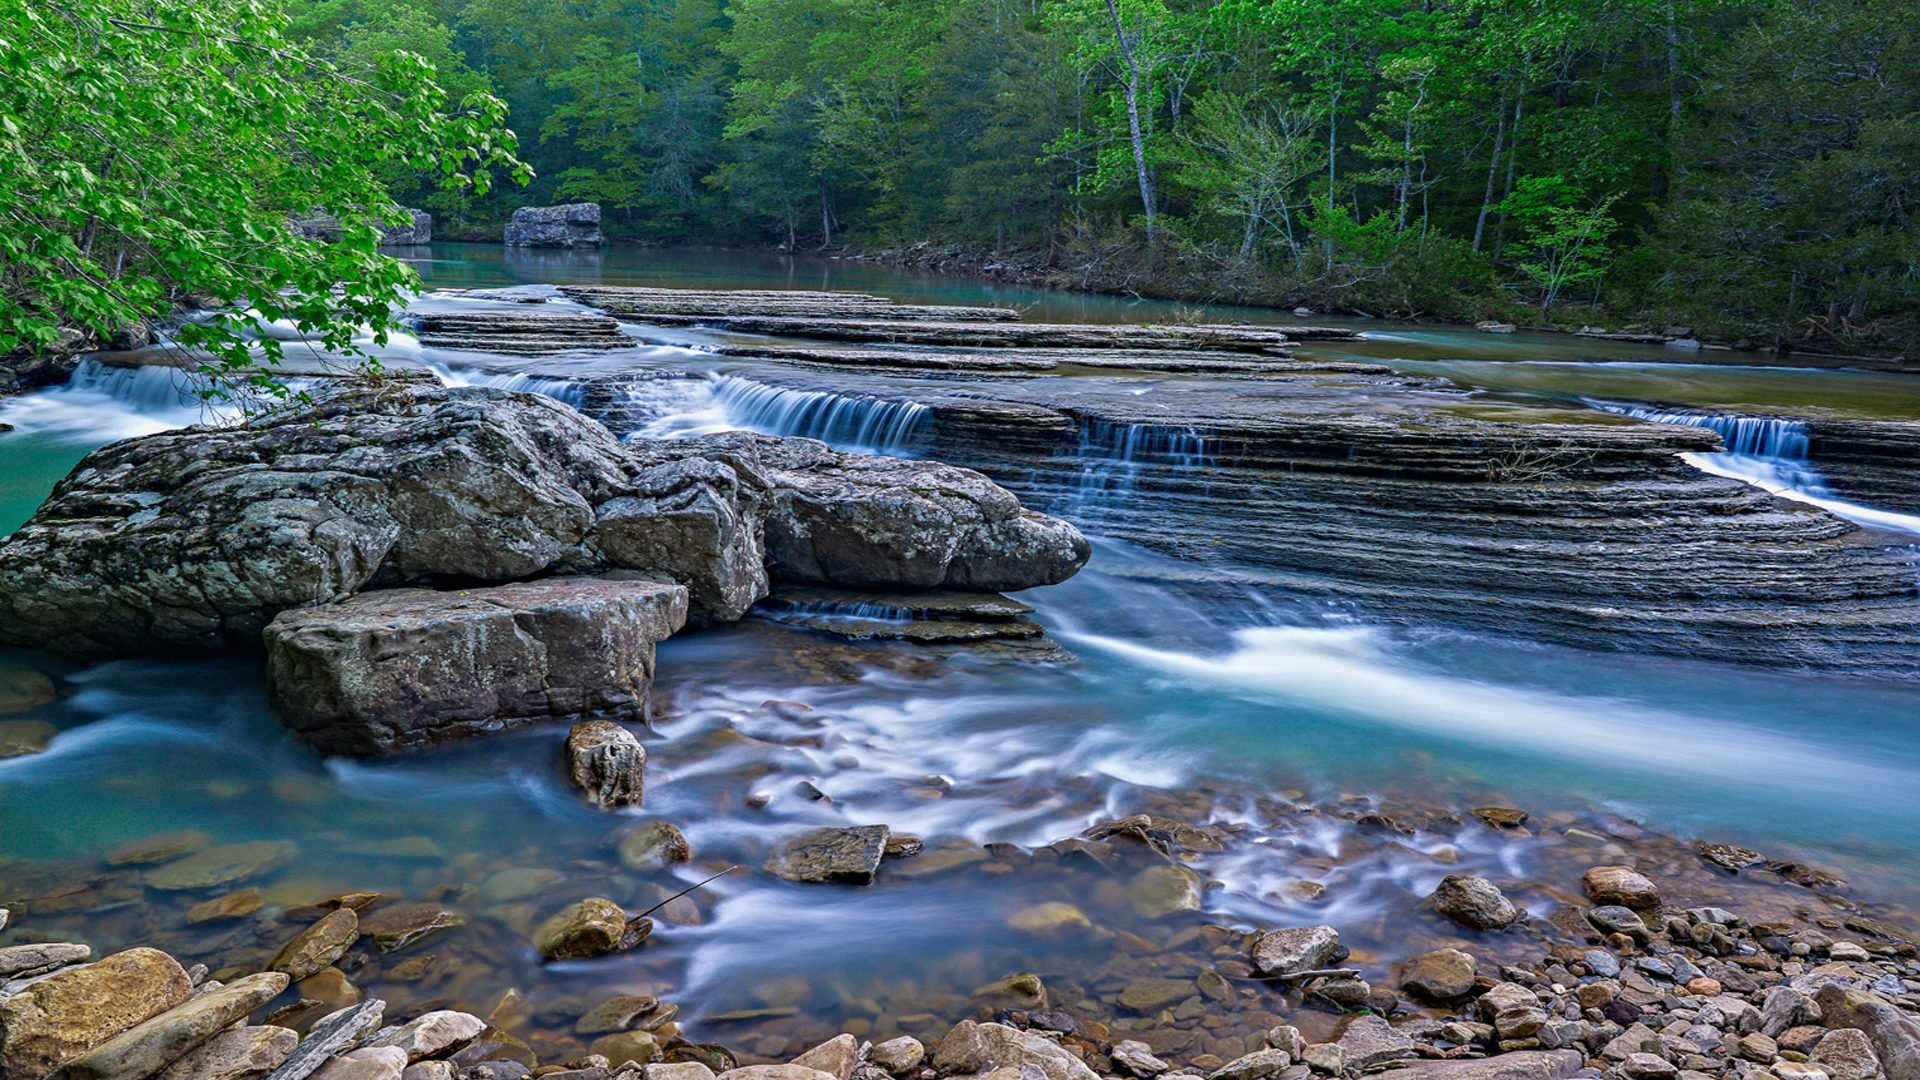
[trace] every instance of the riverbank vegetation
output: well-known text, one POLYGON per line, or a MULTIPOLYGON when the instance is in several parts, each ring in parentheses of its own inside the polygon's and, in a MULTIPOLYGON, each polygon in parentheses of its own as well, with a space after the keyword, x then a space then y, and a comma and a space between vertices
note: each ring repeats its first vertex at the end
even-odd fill
MULTIPOLYGON (((391 191, 427 185, 464 196, 485 194, 493 174, 524 175, 504 126, 506 105, 474 85, 453 99, 421 56, 394 50, 331 59, 286 36, 287 14, 259 0, 0 0, 0 362, 0 376, 30 368, 37 357, 113 341, 140 344, 148 322, 160 320, 182 302, 250 310, 344 352, 357 331, 389 326, 394 290, 417 280, 406 266, 377 253, 378 226, 399 214, 391 191), (325 220, 330 241, 297 237, 288 225, 293 219, 325 220)), ((278 359, 280 345, 239 320, 207 320, 182 326, 174 339, 212 352, 230 371, 257 374, 256 361, 278 359)))
POLYGON ((1910 186, 1920 146, 1920 31, 1898 0, 1055 0, 293 0, 297 30, 322 52, 363 60, 400 45, 433 59, 449 86, 504 97, 541 179, 487 201, 407 192, 437 212, 439 235, 485 237, 520 202, 599 201, 611 232, 638 239, 928 252, 974 266, 993 262, 1097 288, 1199 299, 1242 299, 1389 314, 1577 325, 1584 319, 1688 324, 1709 335, 1817 350, 1911 352, 1920 313, 1920 239, 1910 186))

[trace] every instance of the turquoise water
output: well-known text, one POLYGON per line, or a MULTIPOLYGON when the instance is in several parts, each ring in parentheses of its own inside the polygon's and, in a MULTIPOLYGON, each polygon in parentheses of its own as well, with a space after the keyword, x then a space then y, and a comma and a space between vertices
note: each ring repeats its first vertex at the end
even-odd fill
MULTIPOLYGON (((1563 834, 1569 823, 1629 843, 1631 818, 1662 834, 1727 840, 1844 871, 1861 899, 1897 916, 1920 902, 1919 690, 1545 647, 1433 629, 1397 632, 1350 622, 1280 590, 1195 580, 1188 567, 1105 542, 1080 578, 1024 597, 1076 661, 1042 665, 839 640, 761 620, 673 639, 661 646, 646 811, 611 815, 589 809, 561 776, 558 728, 522 731, 386 762, 322 761, 286 733, 266 708, 257 658, 64 666, 15 654, 0 664, 41 667, 61 680, 61 699, 24 715, 61 729, 47 753, 0 762, 0 906, 25 901, 21 930, 115 946, 149 941, 213 966, 259 964, 291 930, 274 913, 352 889, 445 904, 469 920, 430 944, 356 968, 354 981, 400 1006, 450 1005, 484 1012, 510 986, 528 995, 527 1038, 577 1051, 567 1025, 602 993, 651 992, 680 1004, 690 1036, 777 1049, 865 1023, 876 1033, 934 1034, 969 1009, 970 989, 1014 970, 1041 970, 1056 988, 1088 981, 1119 956, 1111 937, 1034 938, 1006 921, 1036 902, 1075 903, 1101 927, 1164 939, 1211 919, 1246 926, 1334 922, 1371 972, 1416 949, 1458 940, 1421 913, 1421 900, 1443 874, 1467 869, 1503 879, 1531 912, 1544 916, 1596 856, 1563 834), (795 887, 759 870, 768 847, 802 826, 884 822, 941 850, 997 842, 1041 846, 1104 817, 1147 807, 1245 830, 1226 852, 1195 863, 1212 882, 1201 911, 1154 919, 1131 908, 1126 891, 1138 866, 985 859, 939 875, 889 863, 871 890, 795 887), (184 927, 185 908, 220 892, 158 893, 99 861, 118 842, 189 827, 217 842, 286 841, 294 848, 254 877, 267 905, 254 923, 184 927), (668 911, 654 939, 628 956, 540 968, 526 940, 538 919, 583 895, 609 895, 635 911, 729 864, 740 868, 668 911), (621 828, 657 815, 685 830, 698 861, 674 871, 623 868, 612 855, 621 828), (1489 802, 1523 806, 1537 817, 1534 835, 1494 833, 1458 813, 1489 802), (1407 823, 1404 834, 1352 824, 1356 806, 1407 823), (729 1021, 740 1009, 798 1009, 798 1015, 729 1021), (1291 889, 1302 879, 1326 888, 1318 901, 1291 889), (398 962, 432 956, 423 976, 398 962)), ((495 249, 461 250, 426 267, 433 285, 466 287, 597 274, 635 283, 859 288, 946 302, 1032 297, 1048 318, 1152 317, 1124 301, 913 277, 869 266, 638 252, 501 262, 495 249)), ((0 529, 12 528, 90 445, 198 419, 198 405, 163 391, 83 385, 0 406, 20 431, 0 435, 0 529)), ((1754 884, 1755 896, 1818 904, 1802 889, 1754 884)), ((1646 839, 1654 858, 1685 849, 1646 839)), ((1465 353, 1474 334, 1445 338, 1465 353)))

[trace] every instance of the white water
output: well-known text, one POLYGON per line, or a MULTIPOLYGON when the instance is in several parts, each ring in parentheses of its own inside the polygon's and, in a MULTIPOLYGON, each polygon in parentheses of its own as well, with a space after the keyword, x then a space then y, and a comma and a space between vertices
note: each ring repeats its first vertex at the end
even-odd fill
POLYGON ((714 398, 736 427, 768 434, 800 436, 819 439, 841 449, 902 456, 910 455, 932 421, 932 410, 923 404, 822 391, 808 391, 771 386, 738 376, 722 374, 713 377, 714 398))
POLYGON ((161 366, 113 367, 89 359, 79 363, 67 384, 28 394, 0 400, 0 421, 13 426, 20 434, 39 434, 55 441, 94 444, 230 418, 238 412, 232 405, 203 397, 208 382, 188 371, 161 366))
POLYGON ((1683 453, 1683 459, 1705 472, 1745 482, 1785 498, 1816 506, 1840 517, 1870 527, 1920 535, 1920 516, 1872 507, 1839 498, 1828 489, 1817 468, 1808 459, 1811 437, 1805 422, 1776 417, 1665 411, 1646 407, 1596 403, 1608 411, 1654 422, 1706 428, 1720 434, 1726 447, 1721 453, 1683 453))

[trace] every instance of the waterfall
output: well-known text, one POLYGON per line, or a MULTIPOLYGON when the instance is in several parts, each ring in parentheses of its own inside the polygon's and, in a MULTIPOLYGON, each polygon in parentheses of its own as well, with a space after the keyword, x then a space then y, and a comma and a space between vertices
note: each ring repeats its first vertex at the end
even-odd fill
POLYGON ((932 409, 919 403, 865 396, 781 388, 730 375, 718 375, 713 378, 714 396, 733 426, 767 434, 801 436, 819 439, 840 449, 908 457, 923 438, 932 420, 932 409))
POLYGON ((1722 437, 1727 453, 1786 461, 1803 462, 1807 460, 1810 443, 1809 429, 1804 422, 1778 417, 1664 411, 1645 407, 1608 407, 1609 411, 1652 422, 1699 427, 1714 431, 1722 437))
POLYGON ((1081 424, 1079 442, 1071 457, 1078 463, 1078 481, 1067 500, 1074 512, 1081 513, 1131 495, 1143 470, 1156 467, 1182 470, 1213 467, 1216 463, 1209 437, 1190 427, 1134 423, 1118 423, 1094 420, 1081 424))
POLYGON ((0 421, 12 425, 19 433, 41 433, 56 440, 94 444, 232 417, 238 410, 233 404, 204 397, 207 381, 184 369, 155 365, 119 367, 89 359, 79 362, 67 383, 7 399, 0 406, 0 421))
POLYGON ((1683 453, 1682 458, 1702 471, 1752 484, 1778 496, 1814 505, 1860 525, 1920 535, 1920 516, 1884 510, 1843 500, 1830 491, 1817 468, 1810 461, 1810 430, 1805 422, 1777 417, 1669 411, 1607 402, 1589 403, 1606 411, 1654 422, 1706 428, 1720 434, 1726 448, 1722 453, 1683 453))
POLYGON ((498 372, 481 369, 455 368, 434 364, 429 367, 445 385, 452 387, 487 387, 510 391, 534 393, 550 397, 577 408, 584 403, 586 391, 586 383, 559 377, 535 375, 523 372, 498 372))

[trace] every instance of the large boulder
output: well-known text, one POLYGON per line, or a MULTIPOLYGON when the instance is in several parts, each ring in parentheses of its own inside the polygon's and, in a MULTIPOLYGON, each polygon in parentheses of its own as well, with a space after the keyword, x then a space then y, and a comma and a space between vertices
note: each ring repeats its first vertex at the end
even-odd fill
POLYGON ((325 392, 314 405, 273 411, 232 427, 198 427, 117 442, 87 456, 25 525, 0 544, 0 642, 80 657, 202 652, 255 642, 267 623, 282 610, 339 600, 368 586, 440 579, 499 581, 537 574, 579 544, 594 524, 594 506, 625 489, 628 466, 621 446, 604 428, 558 402, 533 395, 390 381, 325 392))
POLYGON ((385 246, 412 246, 430 244, 432 236, 432 217, 427 211, 411 208, 402 208, 402 212, 409 216, 408 224, 382 226, 380 243, 385 246))
POLYGON ((525 207, 515 210, 504 229, 504 243, 510 247, 598 247, 602 242, 600 227, 601 211, 598 203, 577 203, 543 207, 525 207))
POLYGON ((170 955, 150 948, 136 948, 107 956, 97 962, 57 972, 0 1002, 0 1077, 35 1080, 126 1031, 187 1001, 191 993, 188 975, 170 955))
POLYGON ((685 624, 687 591, 679 585, 594 578, 556 578, 459 591, 405 589, 370 592, 336 604, 284 612, 266 630, 270 696, 287 724, 323 752, 354 755, 382 754, 544 720, 591 716, 642 720, 654 666, 654 646, 685 624))
POLYGON ((766 490, 765 547, 769 577, 776 582, 890 588, 1007 591, 1058 583, 1077 573, 1091 555, 1086 538, 1068 522, 1023 509, 1016 496, 976 471, 925 461, 839 452, 811 439, 732 433, 635 447, 635 455, 656 460, 697 457, 726 462, 739 475, 750 475, 766 490))
POLYGON ((633 493, 598 505, 589 544, 610 565, 658 575, 686 584, 690 592, 690 621, 697 625, 735 621, 769 592, 762 524, 767 500, 764 482, 756 474, 743 478, 733 463, 693 456, 640 469, 633 479, 633 493))

